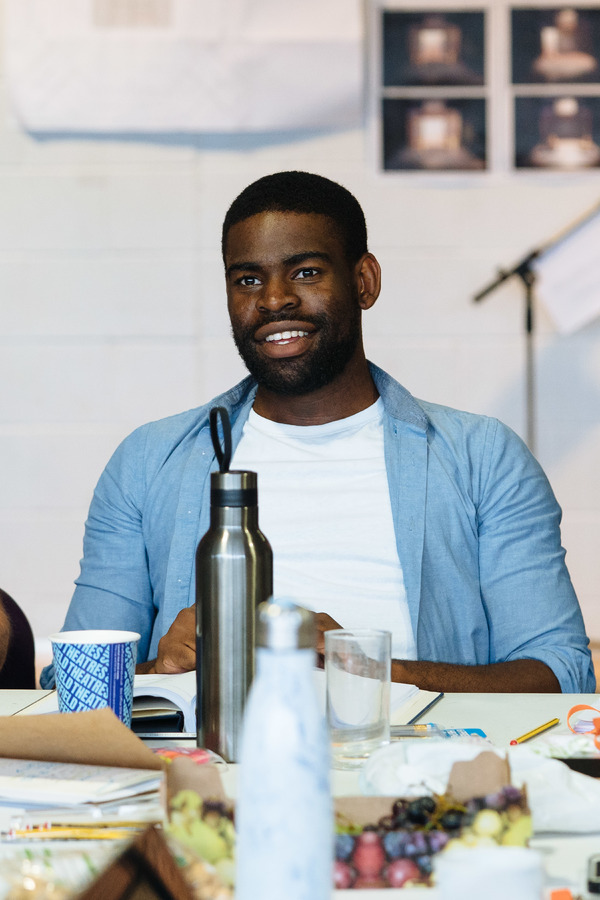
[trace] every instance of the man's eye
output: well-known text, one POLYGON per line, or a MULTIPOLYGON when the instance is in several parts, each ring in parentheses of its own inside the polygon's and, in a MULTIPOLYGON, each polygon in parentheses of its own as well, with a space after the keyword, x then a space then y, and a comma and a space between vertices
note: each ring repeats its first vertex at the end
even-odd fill
POLYGON ((311 267, 307 267, 309 268, 304 268, 298 271, 294 277, 303 279, 306 278, 310 278, 316 276, 318 273, 318 269, 311 267))
POLYGON ((235 282, 238 284, 244 286, 255 286, 260 283, 258 277, 253 275, 246 275, 241 277, 235 282))

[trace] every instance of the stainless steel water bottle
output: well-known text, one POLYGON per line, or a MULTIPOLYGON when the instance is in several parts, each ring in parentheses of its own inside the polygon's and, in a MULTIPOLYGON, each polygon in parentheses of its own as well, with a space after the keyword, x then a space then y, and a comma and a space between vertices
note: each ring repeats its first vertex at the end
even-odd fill
POLYGON ((272 595, 272 549, 258 526, 257 474, 249 471, 230 471, 231 447, 231 431, 227 410, 216 406, 210 413, 211 436, 221 471, 211 474, 211 516, 209 529, 199 542, 196 553, 196 625, 198 745, 214 751, 230 762, 238 762, 243 712, 248 692, 254 675, 255 619, 257 605, 272 595), (220 417, 224 444, 220 445, 218 429, 220 417))

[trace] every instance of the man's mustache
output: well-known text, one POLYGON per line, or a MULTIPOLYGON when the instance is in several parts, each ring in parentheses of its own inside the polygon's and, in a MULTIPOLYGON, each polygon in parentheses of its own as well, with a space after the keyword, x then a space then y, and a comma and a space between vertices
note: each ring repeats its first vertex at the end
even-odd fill
POLYGON ((322 326, 328 322, 328 317, 324 314, 295 314, 290 311, 283 311, 279 313, 262 314, 260 322, 261 326, 271 324, 276 324, 280 322, 285 322, 294 321, 314 325, 318 327, 322 326))

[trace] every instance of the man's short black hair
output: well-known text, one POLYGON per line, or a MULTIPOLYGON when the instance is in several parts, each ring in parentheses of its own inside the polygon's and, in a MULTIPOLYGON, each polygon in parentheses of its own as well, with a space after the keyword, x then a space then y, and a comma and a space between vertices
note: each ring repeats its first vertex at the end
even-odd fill
POLYGON ((367 252, 367 232, 364 214, 356 198, 343 186, 322 176, 300 171, 285 171, 262 177, 245 188, 232 203, 224 219, 222 235, 222 252, 224 260, 228 233, 232 226, 259 213, 274 211, 325 215, 336 224, 349 263, 354 264, 367 252))

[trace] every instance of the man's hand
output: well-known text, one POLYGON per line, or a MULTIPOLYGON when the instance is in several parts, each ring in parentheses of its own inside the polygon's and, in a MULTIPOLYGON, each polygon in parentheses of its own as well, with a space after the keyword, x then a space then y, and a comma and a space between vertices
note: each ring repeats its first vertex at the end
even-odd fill
POLYGON ((196 618, 195 607, 193 606, 180 611, 167 632, 159 641, 157 659, 136 665, 136 674, 175 674, 193 670, 196 665, 196 618))
POLYGON ((324 668, 325 639, 324 635, 326 631, 343 627, 326 613, 316 613, 315 617, 317 632, 316 644, 317 660, 317 664, 319 668, 324 668))

